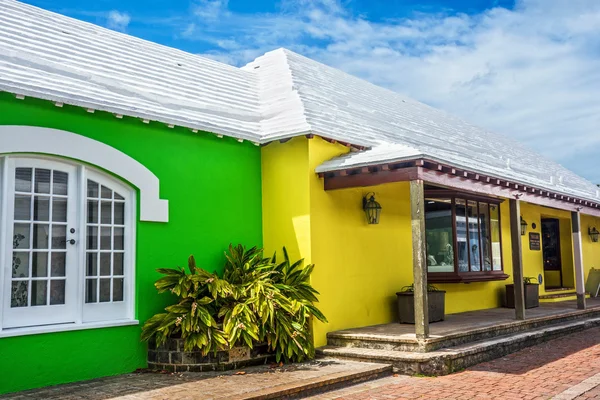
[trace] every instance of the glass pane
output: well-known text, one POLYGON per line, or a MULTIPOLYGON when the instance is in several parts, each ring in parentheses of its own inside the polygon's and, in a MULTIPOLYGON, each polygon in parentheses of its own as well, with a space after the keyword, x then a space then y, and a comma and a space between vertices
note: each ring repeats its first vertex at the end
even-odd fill
POLYGON ((30 246, 30 225, 26 224, 14 223, 13 244, 13 249, 28 249, 30 246))
POLYGON ((479 238, 479 234, 478 211, 477 202, 473 201, 468 201, 468 205, 467 209, 469 225, 469 245, 470 255, 471 271, 481 271, 481 261, 480 257, 481 251, 479 238))
POLYGON ((112 222, 112 203, 109 201, 102 201, 101 204, 101 223, 104 224, 111 224, 112 222))
POLYGON ((100 253, 100 275, 103 276, 110 276, 111 274, 111 264, 110 266, 111 253, 100 253))
POLYGON ((97 249, 98 245, 98 228, 94 226, 88 226, 87 229, 87 249, 97 249))
POLYGON ((65 280, 52 280, 50 284, 50 305, 54 305, 65 304, 65 280))
POLYGON ((456 216, 456 226, 457 246, 458 268, 459 272, 465 272, 469 271, 469 265, 467 240, 466 225, 466 204, 464 199, 455 199, 456 204, 455 208, 456 216))
POLYGON ((64 172, 58 171, 53 171, 53 194, 62 195, 68 195, 68 174, 64 172))
POLYGON ((66 234, 67 236, 67 229, 66 225, 52 225, 52 249, 66 249, 67 241, 66 234))
POLYGON ((31 196, 23 195, 15 195, 14 218, 16 220, 31 220, 31 196))
POLYGON ((50 193, 50 181, 51 171, 47 169, 35 169, 35 193, 50 193))
POLYGON ((67 198, 53 198, 52 203, 53 210, 52 211, 52 221, 57 222, 67 222, 67 198))
POLYGON ((98 197, 99 193, 99 184, 93 181, 89 180, 87 182, 87 197, 96 198, 98 197))
POLYGON ((31 192, 32 188, 32 168, 16 168, 15 175, 15 190, 22 192, 31 192))
POLYGON ((47 271, 48 253, 46 252, 32 252, 32 277, 47 277, 47 271))
POLYGON ((482 249, 483 263, 483 271, 491 271, 492 269, 491 245, 490 238, 490 227, 489 210, 489 206, 487 203, 483 203, 479 202, 479 213, 480 235, 480 241, 482 249))
POLYGON ((111 299, 110 290, 110 286, 111 280, 110 278, 108 279, 100 279, 100 292, 99 301, 102 302, 109 302, 111 299))
POLYGON ((111 238, 112 240, 111 233, 111 228, 109 227, 102 227, 101 230, 101 238, 100 249, 106 250, 110 250, 111 248, 111 238))
POLYGON ((123 253, 114 253, 113 256, 113 275, 123 275, 124 264, 123 261, 123 253))
POLYGON ((454 272, 454 267, 453 225, 452 216, 452 207, 450 199, 426 199, 425 204, 426 234, 426 243, 428 272, 454 272))
POLYGON ((49 221, 49 216, 50 212, 49 208, 50 202, 48 197, 35 196, 34 201, 34 221, 49 221))
POLYGON ((97 279, 90 279, 86 280, 86 287, 85 302, 88 303, 92 303, 97 302, 97 279))
POLYGON ((501 246, 500 237, 500 220, 499 216, 500 212, 499 209, 500 209, 499 205, 490 205, 491 244, 492 248, 493 270, 498 271, 502 270, 501 246))
POLYGON ((47 280, 36 280, 31 282, 32 286, 31 291, 31 306, 47 305, 47 280))
POLYGON ((124 225, 124 203, 121 203, 117 202, 115 203, 114 204, 114 224, 120 225, 124 225))
POLYGON ((62 252, 53 252, 51 256, 51 277, 64 277, 65 275, 66 257, 66 253, 62 252))
POLYGON ((113 229, 114 239, 114 250, 123 250, 124 248, 124 228, 115 228, 113 229))
POLYGON ((88 276, 97 276, 97 262, 98 254, 96 253, 87 253, 87 257, 86 265, 87 263, 86 274, 88 276))
POLYGON ((11 288, 11 307, 28 307, 28 281, 13 281, 11 288))
POLYGON ((49 224, 33 224, 33 249, 48 249, 49 229, 49 224))
POLYGON ((123 282, 124 282, 123 278, 115 278, 117 279, 113 279, 113 301, 123 301, 123 282))
POLYGON ((114 199, 117 200, 125 200, 123 199, 125 198, 116 192, 114 192, 114 199))
POLYGON ((103 186, 101 186, 101 197, 107 199, 112 199, 112 190, 103 186))
POLYGON ((87 211, 88 215, 87 220, 88 223, 98 223, 98 202, 94 200, 88 200, 88 206, 87 211))
POLYGON ((24 278, 29 277, 29 252, 14 252, 12 258, 12 278, 24 278))

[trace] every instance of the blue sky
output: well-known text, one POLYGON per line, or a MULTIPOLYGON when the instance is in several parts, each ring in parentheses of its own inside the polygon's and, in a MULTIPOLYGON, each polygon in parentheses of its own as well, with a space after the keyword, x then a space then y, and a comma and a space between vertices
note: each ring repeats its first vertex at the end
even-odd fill
POLYGON ((452 113, 495 132, 511 136, 596 183, 600 183, 600 0, 254 0, 139 0, 131 1, 25 0, 30 4, 235 65, 242 65, 269 50, 284 47, 452 113))

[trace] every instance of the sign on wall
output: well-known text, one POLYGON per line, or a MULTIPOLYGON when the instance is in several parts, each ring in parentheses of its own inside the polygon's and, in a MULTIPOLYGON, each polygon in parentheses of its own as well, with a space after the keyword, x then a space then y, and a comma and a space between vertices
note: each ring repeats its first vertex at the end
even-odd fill
POLYGON ((541 237, 540 233, 530 232, 529 235, 529 246, 530 250, 537 250, 537 251, 541 250, 541 237))

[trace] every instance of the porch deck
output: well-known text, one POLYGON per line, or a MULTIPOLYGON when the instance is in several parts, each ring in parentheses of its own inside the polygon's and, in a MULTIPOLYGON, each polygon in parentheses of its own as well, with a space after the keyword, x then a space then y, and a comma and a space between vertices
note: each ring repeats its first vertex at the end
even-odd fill
MULTIPOLYGON (((446 320, 430 324, 430 337, 424 341, 425 347, 420 351, 429 351, 462 343, 511 333, 581 318, 600 316, 600 298, 588 298, 587 303, 587 310, 576 310, 576 300, 571 300, 552 303, 540 303, 539 307, 526 310, 526 320, 515 320, 515 309, 501 308, 473 311, 446 315, 446 320)), ((379 342, 395 343, 396 350, 414 350, 418 343, 415 334, 414 325, 395 323, 384 324, 336 331, 328 333, 328 344, 338 345, 338 341, 344 341, 346 346, 353 346, 350 342, 363 340, 379 342)))

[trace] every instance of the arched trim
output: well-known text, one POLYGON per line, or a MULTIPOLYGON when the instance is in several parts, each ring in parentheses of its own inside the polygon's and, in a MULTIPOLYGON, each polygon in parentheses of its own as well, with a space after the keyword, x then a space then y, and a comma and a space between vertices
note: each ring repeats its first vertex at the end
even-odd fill
POLYGON ((159 198, 159 179, 145 166, 124 153, 101 142, 71 132, 48 128, 29 126, 9 126, 0 126, 0 153, 38 153, 61 156, 79 160, 97 166, 122 178, 138 188, 140 192, 140 221, 168 222, 168 201, 159 198))

